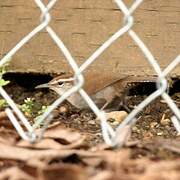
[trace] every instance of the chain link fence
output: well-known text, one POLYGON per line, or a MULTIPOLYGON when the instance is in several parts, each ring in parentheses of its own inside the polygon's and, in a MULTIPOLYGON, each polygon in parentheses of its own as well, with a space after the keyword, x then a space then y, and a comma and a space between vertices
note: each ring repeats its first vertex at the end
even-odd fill
POLYGON ((136 117, 140 111, 141 111, 148 105, 157 98, 161 96, 165 101, 174 114, 171 118, 173 124, 178 133, 180 133, 180 112, 178 108, 167 92, 168 86, 168 82, 166 76, 179 64, 180 60, 180 54, 162 71, 156 59, 136 33, 132 29, 134 22, 133 14, 135 10, 139 7, 143 0, 135 0, 129 10, 122 0, 114 0, 119 9, 124 15, 124 19, 123 26, 115 33, 101 46, 79 67, 66 46, 61 39, 56 33, 49 25, 51 18, 49 13, 50 9, 54 6, 57 0, 52 0, 45 6, 41 0, 35 0, 35 2, 41 11, 40 24, 31 32, 26 36, 12 49, 1 59, 0 63, 0 67, 10 61, 14 54, 26 44, 32 37, 36 36, 36 34, 45 29, 54 42, 62 52, 66 58, 67 61, 74 72, 74 86, 66 92, 51 105, 44 114, 40 117, 38 121, 31 125, 28 120, 24 115, 18 108, 15 103, 3 88, 4 87, 0 87, 0 93, 2 97, 6 100, 10 107, 5 110, 11 122, 21 137, 21 138, 30 142, 35 142, 41 139, 43 135, 49 124, 53 119, 52 111, 59 105, 68 97, 75 92, 79 92, 84 99, 100 121, 101 123, 102 133, 104 140, 108 145, 113 146, 117 146, 121 147, 124 143, 127 136, 130 130, 134 123, 138 120, 136 117), (157 79, 156 82, 157 86, 157 90, 150 95, 135 108, 123 121, 116 129, 113 129, 107 121, 105 112, 102 111, 101 112, 88 95, 83 89, 84 80, 82 72, 86 70, 89 66, 92 63, 112 44, 119 38, 123 36, 126 32, 129 35, 141 50, 144 55, 146 59, 153 68, 157 75, 157 79), (41 128, 41 132, 37 134, 36 131, 41 123, 44 126, 41 128))

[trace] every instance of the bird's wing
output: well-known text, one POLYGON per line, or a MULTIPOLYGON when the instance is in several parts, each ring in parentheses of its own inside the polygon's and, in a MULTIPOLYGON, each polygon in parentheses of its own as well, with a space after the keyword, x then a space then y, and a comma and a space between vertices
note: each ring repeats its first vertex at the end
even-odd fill
POLYGON ((128 78, 130 76, 123 76, 125 77, 121 77, 114 79, 113 79, 110 81, 108 81, 102 84, 102 86, 98 88, 94 91, 94 94, 104 89, 109 86, 111 86, 117 83, 119 85, 119 89, 120 88, 123 88, 121 87, 120 86, 121 84, 123 86, 123 82, 125 82, 128 78))

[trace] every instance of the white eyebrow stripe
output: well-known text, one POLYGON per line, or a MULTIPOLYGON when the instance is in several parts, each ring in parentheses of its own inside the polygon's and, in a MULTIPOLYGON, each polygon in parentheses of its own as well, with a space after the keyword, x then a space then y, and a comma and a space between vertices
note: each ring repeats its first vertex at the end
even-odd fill
POLYGON ((51 84, 56 84, 60 82, 70 82, 75 80, 75 78, 65 78, 63 79, 57 79, 53 80, 50 82, 48 83, 51 84))
POLYGON ((61 79, 56 82, 67 82, 74 81, 76 79, 74 78, 68 78, 64 79, 61 79))

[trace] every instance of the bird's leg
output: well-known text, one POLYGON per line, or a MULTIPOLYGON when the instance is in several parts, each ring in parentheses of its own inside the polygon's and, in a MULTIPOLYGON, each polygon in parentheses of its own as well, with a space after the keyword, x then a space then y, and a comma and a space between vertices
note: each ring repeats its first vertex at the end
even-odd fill
POLYGON ((99 109, 102 111, 108 106, 110 102, 108 101, 99 109))
POLYGON ((125 98, 121 101, 120 102, 118 106, 119 111, 121 109, 123 109, 129 113, 131 112, 131 111, 125 103, 126 102, 125 98))
POLYGON ((118 105, 118 110, 123 109, 129 113, 131 112, 131 111, 127 105, 125 104, 127 104, 126 101, 126 96, 127 96, 129 91, 127 90, 126 92, 121 95, 120 99, 120 103, 118 105))

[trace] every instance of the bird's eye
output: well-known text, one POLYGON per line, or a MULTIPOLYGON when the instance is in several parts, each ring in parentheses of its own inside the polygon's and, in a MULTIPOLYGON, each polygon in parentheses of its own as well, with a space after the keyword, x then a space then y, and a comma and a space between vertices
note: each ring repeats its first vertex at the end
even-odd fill
POLYGON ((62 86, 63 84, 63 82, 58 82, 58 85, 62 86))

